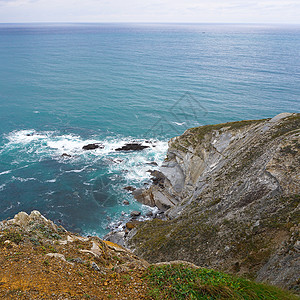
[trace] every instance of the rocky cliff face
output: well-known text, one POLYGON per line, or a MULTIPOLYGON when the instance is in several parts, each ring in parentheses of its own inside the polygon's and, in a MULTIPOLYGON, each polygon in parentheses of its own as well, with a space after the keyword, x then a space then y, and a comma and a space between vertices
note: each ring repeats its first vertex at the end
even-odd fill
POLYGON ((170 220, 152 220, 141 225, 130 233, 127 245, 138 254, 153 262, 167 260, 184 259, 200 265, 229 271, 297 290, 299 286, 299 265, 300 243, 299 238, 300 144, 300 114, 283 113, 271 119, 252 121, 245 121, 199 127, 187 130, 183 135, 170 140, 167 157, 150 189, 136 191, 136 198, 147 205, 156 206, 164 211, 170 220))

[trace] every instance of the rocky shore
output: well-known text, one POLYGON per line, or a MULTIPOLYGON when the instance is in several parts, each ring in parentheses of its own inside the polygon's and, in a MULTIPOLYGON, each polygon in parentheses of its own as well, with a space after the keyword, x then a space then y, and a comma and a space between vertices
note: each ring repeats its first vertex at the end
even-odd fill
POLYGON ((152 262, 181 259, 189 261, 201 266, 209 267, 264 281, 299 292, 300 259, 299 220, 300 180, 299 176, 300 164, 300 114, 283 113, 271 119, 244 121, 198 127, 187 130, 183 135, 170 140, 168 153, 164 163, 158 171, 153 171, 153 183, 150 187, 132 191, 134 197, 143 204, 158 208, 164 217, 132 225, 123 232, 113 233, 105 237, 126 246, 136 254, 152 262))

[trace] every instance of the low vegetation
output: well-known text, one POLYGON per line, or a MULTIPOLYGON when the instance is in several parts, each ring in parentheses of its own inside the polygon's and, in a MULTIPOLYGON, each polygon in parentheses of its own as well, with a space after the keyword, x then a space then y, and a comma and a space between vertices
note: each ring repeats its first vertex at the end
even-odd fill
POLYGON ((220 272, 203 268, 192 268, 181 264, 175 265, 152 266, 148 269, 145 277, 150 287, 149 293, 149 297, 153 299, 174 299, 178 300, 191 299, 205 299, 209 300, 220 299, 232 299, 255 300, 259 299, 270 300, 278 299, 283 300, 295 300, 300 298, 292 294, 287 291, 264 284, 254 282, 246 279, 233 276, 220 272))

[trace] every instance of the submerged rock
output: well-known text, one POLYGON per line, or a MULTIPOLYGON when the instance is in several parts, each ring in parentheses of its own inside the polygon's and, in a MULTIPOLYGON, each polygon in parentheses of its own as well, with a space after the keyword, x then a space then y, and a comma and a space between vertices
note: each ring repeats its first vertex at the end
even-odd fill
POLYGON ((149 217, 153 217, 153 213, 154 212, 150 211, 146 213, 146 216, 149 217))

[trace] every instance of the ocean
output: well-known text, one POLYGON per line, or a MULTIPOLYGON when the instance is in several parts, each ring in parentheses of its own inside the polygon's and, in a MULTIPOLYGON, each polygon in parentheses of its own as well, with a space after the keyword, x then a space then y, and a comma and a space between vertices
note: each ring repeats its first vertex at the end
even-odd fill
POLYGON ((175 24, 0 24, 0 220, 10 218, 20 211, 38 210, 47 217, 69 229, 85 235, 97 235, 101 237, 113 228, 121 228, 130 217, 130 211, 140 210, 144 215, 152 209, 136 202, 130 193, 122 188, 129 185, 141 187, 150 183, 150 170, 157 169, 162 163, 166 153, 168 139, 183 133, 188 128, 203 125, 247 119, 269 118, 281 112, 300 112, 300 26, 277 25, 175 24), (114 150, 131 141, 146 142, 150 147, 141 151, 120 152, 114 150), (90 143, 101 143, 104 148, 86 151, 81 148, 90 143), (123 200, 128 200, 130 204, 125 206, 123 200), (65 153, 71 156, 61 156, 65 153))

